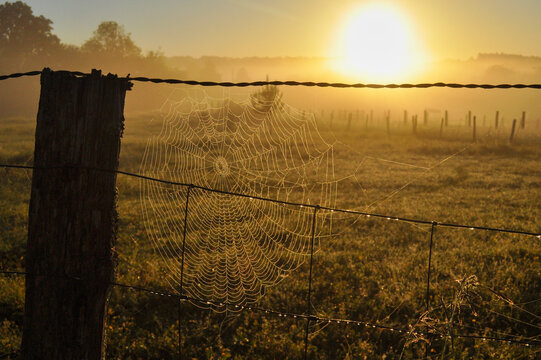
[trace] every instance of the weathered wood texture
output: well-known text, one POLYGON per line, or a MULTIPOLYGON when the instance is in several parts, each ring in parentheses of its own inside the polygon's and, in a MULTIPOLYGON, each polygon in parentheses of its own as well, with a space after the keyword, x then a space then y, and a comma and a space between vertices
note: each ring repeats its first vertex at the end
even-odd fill
POLYGON ((88 169, 94 167, 116 170, 118 166, 121 138, 124 120, 123 113, 126 90, 130 89, 130 83, 113 75, 102 76, 100 71, 93 70, 90 76, 80 77, 44 69, 41 78, 41 90, 35 140, 34 167, 30 204, 26 266, 27 273, 24 324, 21 355, 23 359, 101 359, 104 339, 103 325, 111 282, 114 278, 114 260, 112 250, 115 241, 117 225, 115 174, 88 169))

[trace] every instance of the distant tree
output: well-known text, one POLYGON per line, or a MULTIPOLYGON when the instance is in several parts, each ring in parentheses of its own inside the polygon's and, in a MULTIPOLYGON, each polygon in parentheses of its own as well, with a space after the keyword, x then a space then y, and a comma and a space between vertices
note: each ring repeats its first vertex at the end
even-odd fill
POLYGON ((101 54, 113 57, 140 57, 142 52, 140 48, 133 42, 130 36, 130 33, 126 33, 123 26, 114 21, 107 21, 100 23, 97 29, 93 32, 93 36, 84 43, 81 49, 85 52, 93 53, 97 55, 101 54))
POLYGON ((9 2, 0 5, 0 55, 3 64, 25 65, 29 58, 33 58, 49 56, 57 52, 60 46, 60 41, 58 37, 52 33, 52 21, 42 16, 34 16, 31 8, 26 4, 20 1, 11 3, 9 2))

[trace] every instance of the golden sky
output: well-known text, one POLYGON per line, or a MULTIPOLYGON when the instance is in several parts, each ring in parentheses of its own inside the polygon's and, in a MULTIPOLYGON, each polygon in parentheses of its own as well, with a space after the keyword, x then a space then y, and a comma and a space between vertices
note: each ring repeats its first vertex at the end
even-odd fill
POLYGON ((80 44, 87 39, 102 20, 113 20, 123 24, 134 39, 144 50, 162 50, 167 55, 189 55, 194 56, 211 55, 241 57, 248 56, 332 56, 335 43, 340 41, 340 29, 349 14, 365 4, 384 4, 402 16, 419 43, 436 58, 468 58, 478 53, 495 52, 515 53, 527 55, 541 55, 541 33, 538 22, 541 11, 541 0, 399 0, 377 1, 281 0, 212 0, 190 1, 164 0, 155 1, 137 0, 96 0, 92 1, 72 0, 26 0, 36 14, 45 16, 53 20, 55 33, 67 43, 80 44))
POLYGON ((136 44, 146 51, 158 50, 169 56, 179 56, 276 57, 324 57, 334 59, 329 64, 329 68, 352 79, 361 78, 367 81, 402 81, 401 75, 407 74, 410 78, 426 70, 434 62, 449 59, 469 59, 480 53, 502 53, 541 56, 541 34, 537 21, 541 13, 541 0, 359 0, 355 1, 305 0, 214 0, 188 1, 166 0, 153 1, 139 0, 96 0, 92 1, 72 0, 26 0, 36 14, 45 16, 53 21, 54 31, 64 42, 79 45, 89 38, 100 22, 107 20, 117 21, 130 33, 136 44))

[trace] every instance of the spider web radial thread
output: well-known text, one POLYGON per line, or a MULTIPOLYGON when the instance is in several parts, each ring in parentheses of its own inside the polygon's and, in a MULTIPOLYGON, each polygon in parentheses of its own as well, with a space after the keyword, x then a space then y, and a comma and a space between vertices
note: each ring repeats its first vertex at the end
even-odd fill
MULTIPOLYGON (((278 101, 264 102, 251 100, 238 103, 228 99, 217 102, 206 97, 202 100, 186 98, 178 102, 167 102, 161 133, 148 141, 140 169, 144 175, 254 196, 332 207, 335 203, 336 183, 334 176, 333 147, 320 136, 313 115, 297 110, 278 101)), ((189 296, 217 303, 243 305, 256 302, 264 293, 266 288, 275 285, 297 268, 309 257, 312 228, 313 208, 286 205, 192 188, 190 194, 186 233, 183 282, 183 292, 189 296)), ((141 181, 141 197, 146 228, 156 250, 162 257, 168 283, 176 291, 180 290, 182 247, 187 188, 154 182, 141 181)), ((328 234, 331 229, 330 214, 321 211, 318 215, 316 237, 328 234)))

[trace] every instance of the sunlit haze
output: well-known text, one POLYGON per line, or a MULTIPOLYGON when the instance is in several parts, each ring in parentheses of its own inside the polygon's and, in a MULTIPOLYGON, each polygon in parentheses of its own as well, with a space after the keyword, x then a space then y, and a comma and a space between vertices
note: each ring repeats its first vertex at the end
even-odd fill
MULTIPOLYGON (((37 56, 33 60, 5 59, 5 71, 17 72, 38 69, 45 66, 83 71, 94 68, 119 74, 215 81, 233 81, 282 80, 376 83, 461 82, 466 83, 533 83, 541 81, 541 33, 538 29, 538 17, 541 12, 541 0, 478 0, 474 1, 460 0, 355 0, 332 1, 324 0, 221 0, 191 1, 97 0, 93 1, 67 0, 26 0, 34 15, 50 19, 52 34, 75 52, 54 53, 48 58, 37 56), (128 60, 103 57, 94 50, 79 52, 102 23, 114 23, 132 44, 131 52, 139 55, 128 60)), ((319 91, 320 98, 307 96, 307 89, 285 88, 284 92, 293 105, 307 107, 356 107, 362 101, 373 107, 424 107, 453 106, 463 112, 470 109, 492 111, 495 102, 510 110, 518 106, 538 112, 538 95, 510 92, 502 99, 499 91, 477 93, 452 92, 443 97, 443 91, 425 91, 422 98, 414 91, 343 92, 335 91, 319 91)), ((141 93, 141 99, 129 103, 130 107, 144 108, 159 105, 166 93, 141 93)), ((12 108, 15 101, 6 101, 12 108)), ((21 101, 19 108, 27 108, 21 101)))
POLYGON ((426 53, 419 44, 418 36, 412 29, 412 25, 398 7, 372 3, 358 6, 348 13, 345 18, 337 37, 334 52, 333 66, 345 75, 354 78, 358 78, 367 81, 397 81, 411 76, 418 71, 426 60, 426 53))

